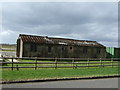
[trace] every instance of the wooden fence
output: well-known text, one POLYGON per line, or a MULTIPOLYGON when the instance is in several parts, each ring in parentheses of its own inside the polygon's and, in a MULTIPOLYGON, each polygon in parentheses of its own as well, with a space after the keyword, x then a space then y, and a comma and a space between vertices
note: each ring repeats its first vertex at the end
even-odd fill
POLYGON ((44 58, 30 57, 32 58, 28 57, 21 58, 15 57, 0 57, 2 60, 3 58, 3 62, 0 62, 0 66, 1 64, 0 68, 11 68, 11 70, 15 69, 19 70, 21 68, 34 68, 36 70, 38 68, 56 68, 54 69, 61 68, 71 68, 76 69, 82 67, 88 67, 86 68, 93 67, 105 67, 110 66, 108 67, 113 67, 117 66, 118 68, 119 64, 120 58, 44 58), (11 62, 4 62, 4 60, 8 60, 6 59, 11 59, 11 62), (30 60, 30 62, 22 62, 22 60, 30 60), (15 60, 19 59, 20 62, 14 62, 14 59, 17 59, 15 60), (22 66, 24 64, 27 66, 22 66), (9 66, 4 65, 6 64, 9 66), (50 61, 52 62, 49 62, 50 61), (31 66, 28 66, 29 65, 31 66))

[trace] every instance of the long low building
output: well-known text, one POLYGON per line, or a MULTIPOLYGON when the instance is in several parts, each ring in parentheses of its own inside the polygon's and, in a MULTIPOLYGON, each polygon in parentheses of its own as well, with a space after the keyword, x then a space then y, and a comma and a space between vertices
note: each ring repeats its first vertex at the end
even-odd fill
POLYGON ((95 41, 79 40, 63 38, 55 38, 46 36, 42 36, 30 35, 20 34, 17 40, 17 57, 48 57, 53 58, 51 57, 66 58, 102 58, 106 57, 106 47, 103 45, 95 41))

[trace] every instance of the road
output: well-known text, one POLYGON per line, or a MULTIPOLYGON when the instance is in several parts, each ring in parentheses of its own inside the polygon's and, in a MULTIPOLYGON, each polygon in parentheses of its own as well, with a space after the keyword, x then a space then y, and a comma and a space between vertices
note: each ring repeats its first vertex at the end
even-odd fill
POLYGON ((2 88, 118 88, 118 78, 110 78, 108 79, 95 79, 89 80, 91 79, 87 80, 76 80, 62 81, 58 81, 44 82, 40 82, 28 83, 24 83, 10 84, 3 84, 2 88))

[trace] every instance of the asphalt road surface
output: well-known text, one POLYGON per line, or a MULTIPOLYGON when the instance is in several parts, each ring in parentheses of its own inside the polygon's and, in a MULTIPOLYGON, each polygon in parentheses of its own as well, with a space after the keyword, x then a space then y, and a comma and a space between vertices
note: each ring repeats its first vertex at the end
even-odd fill
POLYGON ((57 81, 45 82, 41 82, 27 83, 23 83, 9 84, 3 84, 2 88, 118 88, 118 78, 110 78, 108 79, 95 79, 89 80, 91 79, 87 80, 76 80, 62 81, 57 81))

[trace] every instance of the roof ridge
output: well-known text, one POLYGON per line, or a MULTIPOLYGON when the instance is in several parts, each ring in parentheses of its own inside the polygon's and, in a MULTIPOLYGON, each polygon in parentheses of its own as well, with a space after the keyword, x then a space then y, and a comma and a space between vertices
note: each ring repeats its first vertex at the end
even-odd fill
POLYGON ((47 36, 43 36, 33 35, 23 34, 19 34, 19 36, 29 36, 40 37, 49 37, 47 36))
POLYGON ((81 40, 75 39, 65 38, 53 37, 43 36, 33 35, 23 34, 19 34, 19 36, 29 36, 42 37, 46 37, 50 39, 62 39, 67 40, 80 41, 84 41, 91 42, 95 42, 97 41, 85 40, 81 40))
POLYGON ((19 35, 24 42, 31 42, 38 43, 42 43, 46 44, 44 43, 48 44, 52 43, 50 44, 59 44, 72 45, 79 45, 92 46, 101 46, 105 47, 105 46, 101 44, 96 41, 81 40, 80 40, 65 38, 60 38, 52 37, 44 36, 30 35, 25 34, 21 34, 19 35), (62 42, 64 43, 61 43, 62 42))
POLYGON ((50 39, 62 39, 67 40, 80 41, 84 41, 91 42, 95 42, 97 41, 85 40, 80 40, 76 39, 64 38, 54 37, 50 37, 46 36, 50 39))

